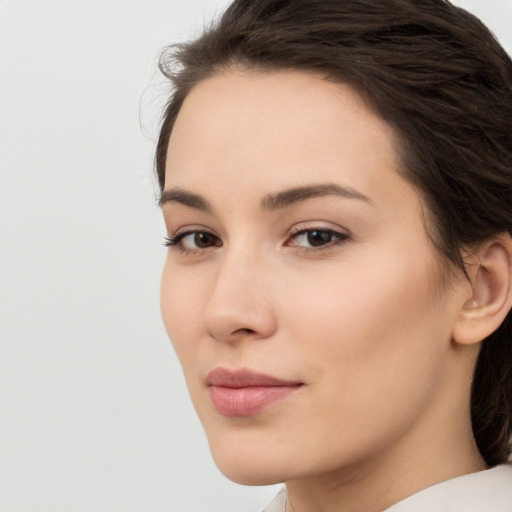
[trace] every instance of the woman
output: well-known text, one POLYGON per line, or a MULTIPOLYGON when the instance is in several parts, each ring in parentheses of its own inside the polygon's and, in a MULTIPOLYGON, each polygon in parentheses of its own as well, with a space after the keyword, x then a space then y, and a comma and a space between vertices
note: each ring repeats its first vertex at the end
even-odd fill
POLYGON ((166 52, 160 66, 176 87, 164 115, 156 158, 169 250, 163 274, 161 300, 164 322, 181 362, 194 405, 203 423, 216 464, 229 479, 253 486, 285 481, 286 487, 266 511, 512 511, 512 468, 506 463, 510 452, 512 385, 512 271, 512 62, 485 27, 474 17, 443 0, 235 0, 217 24, 195 41, 166 52))

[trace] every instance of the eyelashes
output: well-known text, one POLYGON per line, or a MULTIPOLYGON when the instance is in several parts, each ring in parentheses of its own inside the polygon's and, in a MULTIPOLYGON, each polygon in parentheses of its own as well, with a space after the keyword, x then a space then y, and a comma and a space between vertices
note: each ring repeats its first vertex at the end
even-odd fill
POLYGON ((349 239, 349 235, 345 233, 339 232, 331 229, 321 228, 315 228, 311 229, 303 229, 293 233, 286 245, 291 246, 308 248, 311 250, 317 250, 327 247, 331 247, 349 239))
POLYGON ((175 234, 170 237, 166 237, 164 245, 168 247, 176 247, 184 251, 191 250, 204 250, 210 247, 219 247, 223 245, 220 238, 210 232, 197 230, 191 230, 175 234))
MULTIPOLYGON (((305 228, 298 227, 290 233, 284 245, 288 247, 295 247, 306 253, 317 252, 330 249, 343 243, 349 240, 350 236, 346 233, 328 228, 319 227, 305 228)), ((166 237, 164 245, 171 249, 178 249, 183 255, 192 254, 202 254, 214 248, 222 247, 223 243, 221 239, 216 235, 208 231, 196 229, 176 233, 170 237, 166 237)))

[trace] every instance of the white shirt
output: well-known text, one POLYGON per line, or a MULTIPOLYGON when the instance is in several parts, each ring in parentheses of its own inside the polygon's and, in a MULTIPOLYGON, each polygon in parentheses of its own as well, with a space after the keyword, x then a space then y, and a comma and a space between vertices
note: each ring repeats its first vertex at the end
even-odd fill
MULTIPOLYGON (((383 512, 512 512, 512 465, 507 464, 497 466, 491 469, 454 478, 437 484, 420 491, 388 508, 383 512)), ((285 512, 286 504, 286 489, 283 488, 262 512, 285 512)))

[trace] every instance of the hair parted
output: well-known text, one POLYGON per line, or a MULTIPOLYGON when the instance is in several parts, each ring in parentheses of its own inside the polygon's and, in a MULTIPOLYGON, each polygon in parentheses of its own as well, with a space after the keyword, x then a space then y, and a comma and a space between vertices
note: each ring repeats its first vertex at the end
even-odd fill
MULTIPOLYGON (((165 165, 169 138, 183 102, 193 87, 203 80, 221 71, 243 67, 261 70, 300 70, 353 86, 376 113, 393 128, 397 139, 402 174, 419 190, 427 206, 432 232, 428 234, 448 264, 464 269, 464 251, 500 233, 512 233, 512 61, 490 32, 477 18, 446 0, 234 0, 219 20, 194 41, 169 47, 161 55, 160 69, 174 87, 164 113, 155 159, 160 188, 165 186, 165 165)), ((483 342, 474 377, 471 400, 472 426, 477 445, 486 462, 492 466, 506 461, 511 452, 512 414, 512 316, 510 312, 501 327, 483 342)))

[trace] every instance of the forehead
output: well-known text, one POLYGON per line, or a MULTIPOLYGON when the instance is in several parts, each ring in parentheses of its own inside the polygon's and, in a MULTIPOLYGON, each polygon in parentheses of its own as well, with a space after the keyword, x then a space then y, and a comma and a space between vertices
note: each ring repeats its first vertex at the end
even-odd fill
POLYGON ((368 195, 381 186, 380 182, 403 180, 396 171, 398 166, 394 144, 394 135, 390 127, 370 110, 358 93, 350 85, 330 82, 318 76, 296 71, 265 72, 261 71, 235 70, 216 75, 198 84, 187 97, 177 118, 169 143, 166 170, 166 188, 173 186, 200 187, 205 183, 218 182, 238 190, 258 191, 262 194, 288 186, 335 180, 341 184, 355 188, 368 195))

